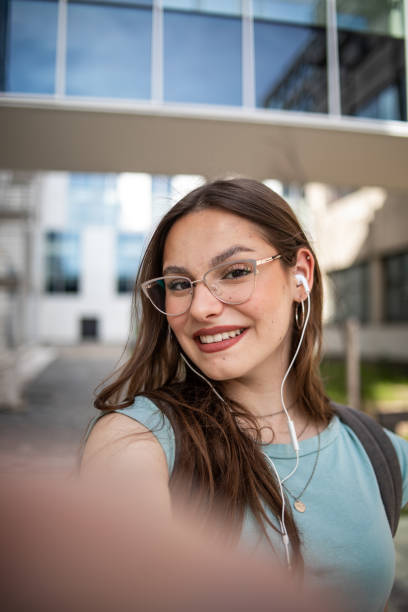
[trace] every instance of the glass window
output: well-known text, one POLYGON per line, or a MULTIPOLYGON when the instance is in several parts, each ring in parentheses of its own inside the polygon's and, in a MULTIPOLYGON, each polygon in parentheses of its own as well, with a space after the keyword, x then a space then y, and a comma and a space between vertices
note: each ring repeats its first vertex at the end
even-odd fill
MULTIPOLYGON (((7 91, 23 93, 48 94, 54 94, 58 9, 58 4, 56 0, 11 0, 7 3, 1 3, 1 15, 0 20, 7 19, 8 23, 7 33, 2 50, 4 66, 1 87, 7 91)), ((4 22, 1 30, 6 30, 4 22)))
POLYGON ((151 194, 152 220, 153 228, 167 212, 173 203, 172 196, 172 177, 167 175, 152 175, 151 194))
POLYGON ((335 296, 335 305, 334 322, 342 322, 351 317, 355 317, 362 323, 368 322, 370 315, 370 294, 369 267, 367 263, 362 263, 351 267, 347 269, 333 272, 329 275, 334 284, 335 296))
POLYGON ((325 3, 318 0, 252 0, 253 6, 253 17, 289 23, 317 25, 325 25, 326 21, 326 10, 325 3))
POLYGON ((80 255, 79 234, 71 232, 57 232, 51 231, 46 233, 45 238, 45 291, 48 293, 78 293, 79 289, 80 261, 80 255))
POLYGON ((150 98, 151 44, 152 20, 152 10, 147 8, 136 8, 126 3, 117 4, 101 3, 78 3, 70 1, 68 7, 67 61, 66 90, 68 95, 94 96, 113 98, 133 98, 146 99, 150 98))
POLYGON ((124 293, 131 292, 133 289, 140 261, 143 254, 146 236, 142 233, 135 233, 131 234, 119 234, 117 237, 117 289, 118 293, 124 293))
POLYGON ((226 15, 241 15, 241 0, 222 0, 222 2, 219 0, 162 0, 162 4, 163 8, 182 9, 190 10, 203 13, 214 13, 226 15))
POLYGON ((314 1, 293 0, 289 2, 254 2, 255 73, 256 81, 256 103, 257 107, 316 112, 327 112, 326 39, 324 4, 314 1))
POLYGON ((353 2, 342 0, 337 2, 337 11, 342 112, 346 115, 383 119, 406 120, 405 67, 403 31, 403 2, 398 0, 392 2, 375 0, 368 2, 353 2))
POLYGON ((384 263, 385 295, 384 294, 385 318, 386 321, 408 321, 408 252, 396 255, 390 256, 384 259, 384 263))
POLYGON ((170 101, 211 104, 242 105, 241 55, 241 18, 165 10, 164 15, 164 99, 170 101))
POLYGON ((79 228, 88 225, 117 225, 120 215, 120 199, 117 185, 118 181, 118 175, 112 174, 73 173, 69 176, 68 199, 68 222, 71 227, 79 228))

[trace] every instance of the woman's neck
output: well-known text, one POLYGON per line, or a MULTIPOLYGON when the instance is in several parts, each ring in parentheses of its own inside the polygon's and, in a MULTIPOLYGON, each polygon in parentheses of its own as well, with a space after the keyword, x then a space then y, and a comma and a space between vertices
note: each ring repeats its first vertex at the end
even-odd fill
MULTIPOLYGON (((234 380, 225 385, 225 391, 228 397, 242 405, 256 418, 257 424, 261 431, 262 443, 280 443, 285 444, 291 442, 288 426, 287 416, 283 410, 281 398, 281 382, 271 380, 265 384, 250 384, 241 380, 234 380)), ((316 435, 316 425, 308 416, 299 404, 295 400, 292 378, 289 376, 284 388, 284 397, 285 405, 290 417, 294 424, 298 439, 305 439, 316 435)), ((252 427, 247 423, 243 423, 243 427, 252 427)))

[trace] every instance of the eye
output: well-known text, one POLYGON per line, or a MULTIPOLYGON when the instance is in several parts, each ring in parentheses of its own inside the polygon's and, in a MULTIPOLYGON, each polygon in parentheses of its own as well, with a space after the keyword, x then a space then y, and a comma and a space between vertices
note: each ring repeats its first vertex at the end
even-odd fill
POLYGON ((176 278, 174 279, 166 280, 166 287, 169 291, 178 292, 187 291, 191 288, 191 284, 190 281, 184 278, 176 278))
POLYGON ((221 280, 232 280, 241 279, 249 275, 253 272, 252 266, 246 263, 236 263, 238 264, 233 264, 223 271, 221 278, 221 280))

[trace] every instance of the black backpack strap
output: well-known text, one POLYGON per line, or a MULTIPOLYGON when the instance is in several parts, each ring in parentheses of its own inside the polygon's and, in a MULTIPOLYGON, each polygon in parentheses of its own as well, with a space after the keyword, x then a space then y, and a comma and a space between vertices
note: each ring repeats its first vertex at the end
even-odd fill
POLYGON ((398 458, 394 446, 381 426, 371 417, 363 412, 333 402, 332 405, 335 412, 342 422, 349 426, 357 436, 364 448, 371 462, 376 475, 384 506, 393 536, 395 535, 398 525, 402 501, 402 476, 398 458))

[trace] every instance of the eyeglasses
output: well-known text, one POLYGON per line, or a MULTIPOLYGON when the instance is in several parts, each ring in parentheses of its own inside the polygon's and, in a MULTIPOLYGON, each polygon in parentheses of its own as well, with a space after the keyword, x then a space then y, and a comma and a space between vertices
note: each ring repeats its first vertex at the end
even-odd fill
POLYGON ((170 316, 178 316, 188 311, 192 303, 194 285, 203 282, 212 295, 222 302, 228 304, 242 304, 250 298, 255 287, 255 279, 258 267, 264 264, 282 258, 281 253, 267 258, 256 260, 250 259, 221 264, 207 271, 201 279, 192 281, 189 277, 174 275, 167 275, 143 282, 141 288, 154 307, 163 314, 170 316))

